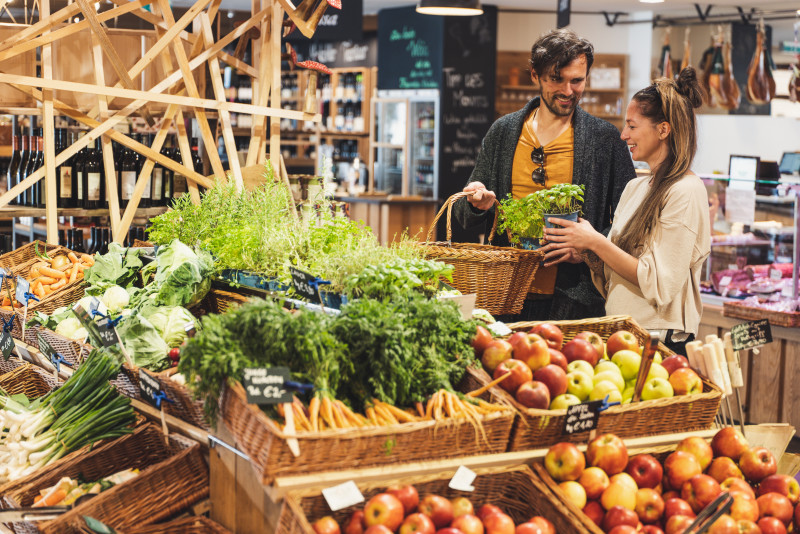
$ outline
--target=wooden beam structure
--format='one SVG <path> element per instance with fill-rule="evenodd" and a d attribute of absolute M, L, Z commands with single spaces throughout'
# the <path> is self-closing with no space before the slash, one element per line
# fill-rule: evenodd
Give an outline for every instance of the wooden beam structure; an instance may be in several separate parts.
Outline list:
<path fill-rule="evenodd" d="M 264 165 L 268 153 L 278 180 L 287 181 L 281 158 L 279 120 L 286 119 L 320 122 L 320 115 L 280 107 L 280 72 L 282 28 L 285 13 L 309 37 L 317 20 L 288 0 L 252 0 L 252 16 L 225 36 L 213 35 L 221 0 L 198 0 L 176 21 L 167 0 L 113 0 L 111 9 L 98 12 L 90 0 L 78 0 L 51 14 L 49 0 L 36 0 L 35 11 L 27 12 L 18 32 L 0 42 L 0 61 L 38 48 L 42 63 L 39 76 L 27 76 L 0 71 L 0 84 L 7 84 L 41 104 L 38 108 L 10 106 L 1 110 L 6 113 L 39 115 L 43 129 L 45 165 L 0 196 L 0 208 L 44 178 L 45 210 L 48 242 L 57 242 L 57 167 L 99 138 L 101 143 L 113 240 L 122 243 L 143 196 L 147 196 L 154 165 L 158 164 L 186 177 L 191 200 L 200 202 L 199 187 L 210 188 L 231 178 L 238 188 L 243 188 L 242 171 L 231 121 L 231 112 L 253 116 L 247 163 Z M 153 42 L 137 59 L 116 49 L 106 21 L 131 13 L 153 27 L 147 42 Z M 142 155 L 146 159 L 123 214 L 118 198 L 117 168 L 113 159 L 112 140 Z M 220 61 L 252 79 L 253 104 L 226 101 Z M 95 67 L 91 84 L 84 78 L 63 79 L 66 68 L 53 75 L 53 44 Z M 89 132 L 59 153 L 55 152 L 55 120 L 60 114 L 88 127 Z M 192 116 L 213 174 L 210 178 L 194 169 L 186 118 Z M 156 133 L 150 147 L 116 129 L 129 121 L 132 114 L 140 114 L 149 125 L 148 132 Z M 181 154 L 180 163 L 160 153 L 169 132 L 176 131 Z M 224 50 L 238 41 L 241 49 L 249 39 L 253 52 L 249 63 Z M 93 96 L 78 107 L 65 95 L 63 101 L 53 97 L 55 93 Z M 78 34 L 89 31 L 92 45 L 86 50 L 77 50 Z M 25 213 L 25 206 L 14 207 L 14 213 Z M 224 166 L 219 154 L 227 155 L 228 165 Z M 111 109 L 114 99 L 125 100 Z M 206 95 L 206 73 L 211 91 Z M 210 117 L 217 116 L 217 126 L 211 124 Z M 161 72 L 154 81 L 150 72 Z"/>

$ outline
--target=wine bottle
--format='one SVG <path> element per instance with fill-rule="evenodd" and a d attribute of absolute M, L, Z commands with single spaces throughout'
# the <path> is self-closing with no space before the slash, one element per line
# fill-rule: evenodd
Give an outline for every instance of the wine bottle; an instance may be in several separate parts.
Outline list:
<path fill-rule="evenodd" d="M 84 244 L 83 235 L 83 228 L 75 228 L 73 231 L 73 237 L 72 242 L 70 247 L 74 252 L 79 253 L 85 253 L 86 251 Z"/>
<path fill-rule="evenodd" d="M 58 244 L 61 246 L 67 246 L 67 240 L 66 231 L 63 229 L 59 229 L 57 230 L 58 240 Z"/>
<path fill-rule="evenodd" d="M 84 173 L 87 154 L 89 149 L 87 147 L 83 147 L 72 159 L 73 177 L 73 207 L 82 208 L 84 207 L 85 194 L 84 193 Z"/>
<path fill-rule="evenodd" d="M 97 229 L 94 225 L 90 229 L 90 242 L 87 248 L 87 254 L 94 254 L 97 249 L 97 239 L 98 241 L 97 233 Z"/>
<path fill-rule="evenodd" d="M 143 189 L 143 192 L 139 203 L 139 207 L 146 208 L 152 206 L 151 196 L 152 170 Z M 137 175 L 141 176 L 142 171 L 147 158 L 142 155 L 137 153 L 137 155 L 139 162 Z M 144 144 L 149 147 L 152 146 L 154 136 L 151 134 L 147 134 L 143 139 Z"/>
<path fill-rule="evenodd" d="M 98 209 L 102 208 L 105 195 L 105 183 L 103 179 L 102 159 L 100 153 L 100 139 L 95 139 L 95 147 L 88 150 L 84 165 L 83 180 L 85 197 L 83 205 L 85 209 Z"/>
<path fill-rule="evenodd" d="M 109 228 L 103 228 L 102 231 L 101 245 L 100 254 L 104 255 L 108 253 L 108 249 L 110 242 L 110 232 Z"/>
<path fill-rule="evenodd" d="M 203 162 L 201 157 L 199 153 L 199 148 L 197 138 L 192 138 L 192 143 L 191 148 L 192 154 L 193 170 L 199 174 L 204 175 Z M 198 187 L 201 194 L 206 190 L 201 186 Z"/>
<path fill-rule="evenodd" d="M 176 172 L 173 173 L 172 194 L 173 198 L 177 198 L 188 191 L 186 179 L 182 172 Z M 180 150 L 177 146 L 172 149 L 172 159 L 182 164 L 183 160 Z"/>
<path fill-rule="evenodd" d="M 12 157 L 6 174 L 7 184 L 7 189 L 9 190 L 16 184 L 17 172 L 20 163 L 21 155 L 21 143 L 20 136 L 18 135 L 12 137 Z M 12 204 L 16 204 L 16 196 L 8 203 Z"/>
<path fill-rule="evenodd" d="M 27 172 L 28 176 L 44 166 L 44 139 L 40 134 L 34 136 L 36 152 L 32 155 Z M 45 199 L 45 180 L 41 179 L 35 183 L 30 190 L 29 203 L 30 207 L 44 207 Z"/>
<path fill-rule="evenodd" d="M 132 196 L 136 181 L 137 175 L 135 155 L 129 148 L 125 147 L 122 153 L 121 161 L 119 163 L 119 195 L 120 207 L 124 208 L 127 206 Z"/>
<path fill-rule="evenodd" d="M 59 208 L 66 208 L 73 207 L 72 198 L 73 197 L 72 162 L 74 158 L 70 158 L 57 167 L 56 174 L 57 204 Z M 57 154 L 61 152 L 67 148 L 67 133 L 66 129 L 60 128 L 56 130 L 56 145 L 55 150 Z"/>
<path fill-rule="evenodd" d="M 174 188 L 174 171 L 164 166 L 163 172 L 162 201 L 162 205 L 168 206 L 172 203 Z M 171 147 L 166 146 L 162 148 L 161 153 L 168 158 L 173 159 Z"/>
<path fill-rule="evenodd" d="M 151 206 L 160 206 L 164 205 L 164 174 L 165 168 L 159 163 L 155 163 L 153 169 L 150 183 L 151 187 Z M 163 148 L 161 152 L 163 153 Z"/>
<path fill-rule="evenodd" d="M 22 182 L 26 177 L 26 172 L 28 163 L 30 156 L 30 136 L 26 135 L 21 135 L 20 138 L 21 144 L 20 161 L 17 170 L 15 184 L 16 185 Z M 27 195 L 27 191 L 23 191 L 16 197 L 16 204 L 21 205 L 25 205 Z"/>

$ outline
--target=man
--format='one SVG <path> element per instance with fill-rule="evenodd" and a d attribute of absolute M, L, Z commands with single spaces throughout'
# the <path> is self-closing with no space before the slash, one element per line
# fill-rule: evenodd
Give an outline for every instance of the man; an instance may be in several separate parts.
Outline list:
<path fill-rule="evenodd" d="M 578 107 L 593 60 L 593 45 L 567 29 L 548 32 L 531 47 L 531 79 L 540 89 L 540 96 L 533 99 L 521 110 L 502 117 L 495 122 L 483 140 L 481 150 L 465 191 L 475 191 L 473 196 L 459 200 L 456 206 L 456 218 L 465 228 L 484 222 L 487 236 L 494 216 L 493 203 L 510 195 L 521 198 L 539 189 L 559 183 L 583 184 L 585 188 L 583 215 L 595 228 L 607 234 L 616 205 L 626 184 L 635 174 L 628 148 L 613 125 L 590 115 Z M 545 260 L 537 273 L 520 318 L 528 320 L 544 320 L 577 319 L 604 315 L 604 301 L 592 284 L 589 270 L 579 252 L 572 249 L 557 251 L 544 246 Z M 498 236 L 493 244 L 507 247 L 506 236 Z"/>

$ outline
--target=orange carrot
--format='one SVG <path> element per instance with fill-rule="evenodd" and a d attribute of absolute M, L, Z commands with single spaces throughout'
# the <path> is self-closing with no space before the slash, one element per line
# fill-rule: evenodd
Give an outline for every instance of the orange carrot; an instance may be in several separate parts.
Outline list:
<path fill-rule="evenodd" d="M 76 256 L 74 252 L 69 252 L 68 255 L 69 260 L 74 264 L 76 264 L 80 262 L 79 258 Z"/>
<path fill-rule="evenodd" d="M 83 263 L 87 264 L 87 266 L 93 266 L 95 262 L 94 263 L 94 258 L 91 256 L 86 254 L 82 254 L 80 258 Z"/>
<path fill-rule="evenodd" d="M 42 275 L 50 277 L 59 279 L 66 278 L 65 273 L 59 270 L 48 267 L 40 267 L 39 271 Z"/>
<path fill-rule="evenodd" d="M 72 269 L 69 276 L 69 283 L 76 281 L 78 273 L 79 273 L 78 264 L 76 264 Z"/>
<path fill-rule="evenodd" d="M 65 499 L 67 494 L 65 490 L 61 489 L 57 489 L 46 496 L 48 497 L 42 498 L 34 503 L 34 507 L 47 506 L 54 506 L 56 505 Z"/>

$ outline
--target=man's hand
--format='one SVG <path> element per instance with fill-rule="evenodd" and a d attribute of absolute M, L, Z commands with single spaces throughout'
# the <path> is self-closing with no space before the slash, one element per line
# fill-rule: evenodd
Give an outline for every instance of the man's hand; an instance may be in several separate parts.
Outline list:
<path fill-rule="evenodd" d="M 574 248 L 557 249 L 551 244 L 550 244 L 538 249 L 545 252 L 544 265 L 546 268 L 564 262 L 576 264 L 584 261 L 583 257 Z"/>
<path fill-rule="evenodd" d="M 485 185 L 480 182 L 471 182 L 462 190 L 465 192 L 475 191 L 474 195 L 468 196 L 467 199 L 470 204 L 477 209 L 484 211 L 493 207 L 496 197 L 495 193 L 486 189 Z"/>

